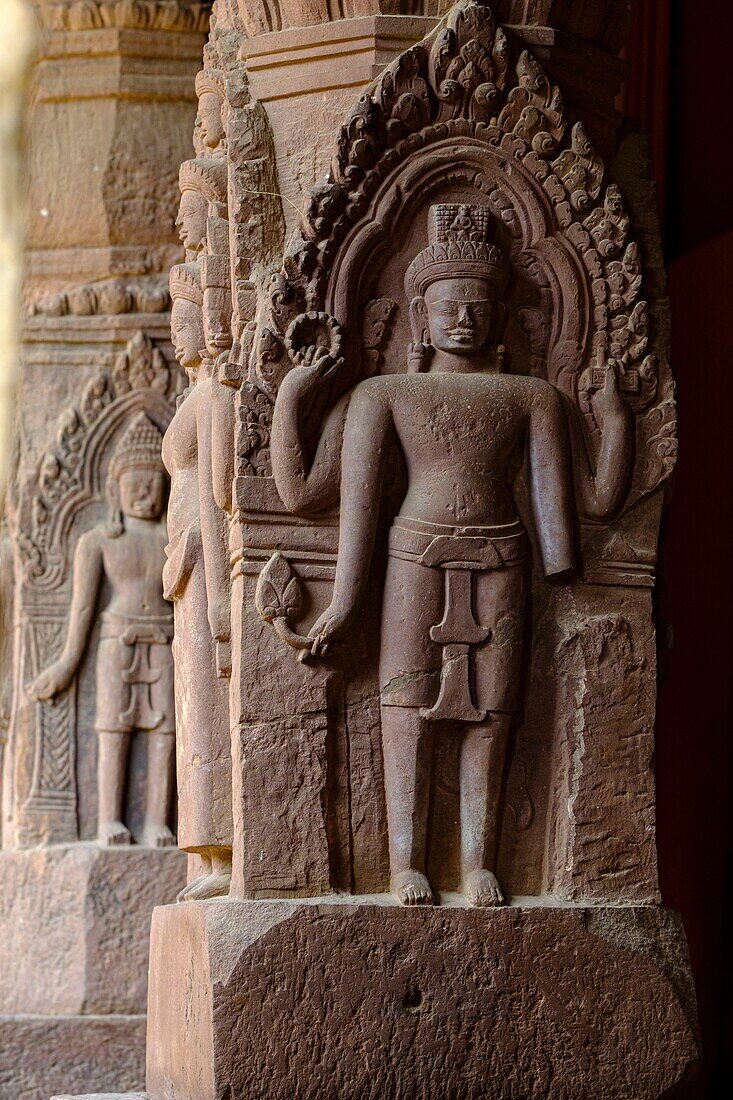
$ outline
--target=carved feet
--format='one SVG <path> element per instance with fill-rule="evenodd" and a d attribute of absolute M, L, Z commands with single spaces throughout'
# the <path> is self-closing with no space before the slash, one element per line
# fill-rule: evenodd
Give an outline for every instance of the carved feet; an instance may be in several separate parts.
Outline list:
<path fill-rule="evenodd" d="M 494 873 L 483 869 L 476 869 L 465 876 L 463 887 L 463 891 L 467 901 L 473 906 L 480 907 L 501 906 L 504 902 L 504 895 Z"/>
<path fill-rule="evenodd" d="M 131 833 L 121 821 L 107 821 L 105 822 L 100 822 L 98 828 L 98 840 L 101 845 L 106 846 L 126 846 L 131 844 Z"/>
<path fill-rule="evenodd" d="M 147 847 L 158 848 L 172 847 L 176 846 L 176 838 L 170 829 L 165 824 L 160 824 L 150 825 L 146 824 L 143 830 L 141 840 L 141 844 Z"/>
<path fill-rule="evenodd" d="M 177 902 L 208 900 L 212 898 L 228 896 L 231 882 L 231 872 L 216 872 L 201 876 L 190 883 L 177 895 Z"/>
<path fill-rule="evenodd" d="M 401 905 L 427 905 L 434 904 L 434 895 L 425 875 L 415 870 L 410 869 L 394 875 L 391 882 L 391 890 Z"/>

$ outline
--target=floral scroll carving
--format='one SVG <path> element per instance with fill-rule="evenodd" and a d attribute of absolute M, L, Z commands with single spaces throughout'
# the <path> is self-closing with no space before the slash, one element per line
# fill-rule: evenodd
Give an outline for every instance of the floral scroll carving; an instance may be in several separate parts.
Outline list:
<path fill-rule="evenodd" d="M 29 498 L 24 501 L 17 537 L 23 578 L 33 588 L 56 589 L 67 580 L 62 532 L 71 509 L 77 509 L 79 497 L 90 491 L 90 464 L 86 458 L 89 442 L 100 431 L 106 433 L 107 410 L 113 403 L 137 392 L 160 400 L 163 406 L 172 407 L 181 378 L 172 372 L 161 353 L 144 333 L 138 332 L 119 355 L 112 369 L 102 369 L 88 381 L 77 404 L 64 410 L 57 424 L 54 442 L 40 458 L 36 481 Z"/>
<path fill-rule="evenodd" d="M 537 287 L 555 318 L 571 310 L 552 302 L 552 264 L 565 264 L 564 283 L 576 282 L 580 307 L 575 329 L 551 331 L 531 307 L 524 309 L 518 323 L 531 331 L 531 369 L 545 375 L 584 411 L 588 433 L 596 431 L 592 418 L 584 409 L 581 392 L 591 370 L 611 364 L 638 419 L 663 397 L 658 392 L 658 363 L 650 351 L 650 312 L 643 297 L 640 254 L 618 186 L 605 180 L 604 166 L 580 121 L 571 125 L 561 91 L 527 49 L 513 59 L 504 30 L 497 26 L 489 5 L 461 0 L 451 10 L 439 32 L 401 54 L 361 98 L 340 130 L 329 177 L 313 190 L 302 228 L 289 243 L 281 272 L 272 278 L 269 303 L 260 321 L 249 364 L 249 392 L 241 404 L 247 442 L 243 473 L 270 474 L 266 437 L 272 403 L 290 363 L 284 336 L 294 317 L 310 310 L 333 312 L 341 324 L 354 325 L 333 307 L 339 293 L 335 268 L 348 233 L 352 234 L 403 169 L 454 141 L 476 156 L 476 174 L 466 168 L 460 181 L 483 192 L 515 242 L 512 261 Z M 520 205 L 513 199 L 508 180 L 517 178 L 545 223 L 544 238 L 558 243 L 551 256 L 533 242 Z M 637 469 L 632 493 L 649 492 L 659 481 L 642 483 Z M 481 176 L 478 157 L 489 158 L 495 175 Z M 361 344 L 361 374 L 369 372 L 370 351 Z"/>

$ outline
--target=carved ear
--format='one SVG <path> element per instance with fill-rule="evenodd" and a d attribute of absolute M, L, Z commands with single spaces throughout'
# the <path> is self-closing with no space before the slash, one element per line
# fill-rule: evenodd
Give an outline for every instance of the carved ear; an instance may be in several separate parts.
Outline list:
<path fill-rule="evenodd" d="M 502 301 L 496 304 L 496 313 L 493 325 L 493 332 L 490 339 L 495 343 L 499 342 L 503 334 L 507 316 L 507 311 L 506 306 Z"/>
<path fill-rule="evenodd" d="M 120 505 L 119 483 L 117 478 L 109 475 L 106 482 L 106 494 L 108 509 L 107 513 L 106 532 L 109 537 L 115 538 L 120 536 L 124 530 L 124 520 Z"/>
<path fill-rule="evenodd" d="M 427 308 L 424 297 L 420 296 L 416 296 L 412 300 L 409 307 L 409 317 L 414 341 L 430 345 Z"/>

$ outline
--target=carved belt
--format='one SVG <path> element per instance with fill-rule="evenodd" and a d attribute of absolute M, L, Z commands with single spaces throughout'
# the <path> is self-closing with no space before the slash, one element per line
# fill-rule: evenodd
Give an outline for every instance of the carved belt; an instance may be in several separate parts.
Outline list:
<path fill-rule="evenodd" d="M 428 567 L 443 569 L 445 574 L 445 598 L 442 621 L 430 628 L 430 638 L 442 647 L 442 657 L 439 694 L 434 706 L 420 709 L 421 716 L 426 719 L 477 722 L 485 719 L 486 711 L 475 707 L 471 697 L 469 659 L 470 646 L 486 641 L 492 632 L 475 621 L 472 603 L 472 573 L 522 564 L 526 557 L 526 536 L 519 520 L 507 525 L 483 527 L 437 525 L 400 516 L 391 529 L 389 539 L 389 556 Z"/>
<path fill-rule="evenodd" d="M 150 645 L 170 645 L 173 635 L 172 617 L 133 618 L 110 611 L 102 614 L 102 622 L 100 634 L 102 638 L 114 638 L 122 645 L 134 647 L 130 665 L 121 670 L 122 681 L 129 686 L 130 698 L 128 708 L 120 713 L 120 720 L 127 725 L 135 725 L 142 729 L 154 729 L 163 722 L 164 715 L 152 709 L 150 698 L 150 687 L 159 682 L 163 674 L 163 668 L 150 665 Z"/>

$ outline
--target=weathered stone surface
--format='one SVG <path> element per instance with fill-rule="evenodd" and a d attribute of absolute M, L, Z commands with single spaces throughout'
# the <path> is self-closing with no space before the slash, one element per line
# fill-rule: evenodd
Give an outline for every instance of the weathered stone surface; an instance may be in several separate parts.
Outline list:
<path fill-rule="evenodd" d="M 171 903 L 185 881 L 185 856 L 178 851 L 132 848 L 112 850 L 85 844 L 0 854 L 0 926 L 4 930 L 0 943 L 0 1011 L 6 1014 L 94 1014 L 132 1015 L 145 1013 L 150 918 L 155 905 Z"/>
<path fill-rule="evenodd" d="M 153 920 L 147 1087 L 151 1100 L 203 1100 L 228 1095 L 237 1100 L 323 1097 L 422 1097 L 630 1100 L 657 1098 L 689 1076 L 696 1058 L 694 1001 L 683 933 L 675 915 L 657 907 L 596 908 L 511 907 L 488 912 L 451 905 L 403 910 L 374 897 L 365 903 L 214 902 L 157 909 Z"/>
<path fill-rule="evenodd" d="M 138 1092 L 132 1093 L 103 1093 L 87 1094 L 83 1096 L 79 1096 L 61 1095 L 51 1098 L 51 1100 L 147 1100 L 147 1094 Z"/>
<path fill-rule="evenodd" d="M 60 1016 L 19 1015 L 0 1017 L 0 1097 L 4 1100 L 46 1100 L 62 1091 L 101 1090 L 118 1087 L 131 1090 L 144 1088 L 144 1057 L 145 1017 L 140 1015 L 123 1016 Z"/>

